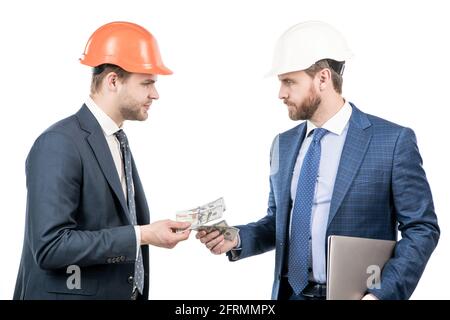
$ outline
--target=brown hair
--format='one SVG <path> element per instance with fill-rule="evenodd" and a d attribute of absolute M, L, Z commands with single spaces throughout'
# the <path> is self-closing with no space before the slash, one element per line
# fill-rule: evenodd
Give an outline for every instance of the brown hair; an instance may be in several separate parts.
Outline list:
<path fill-rule="evenodd" d="M 103 64 L 93 68 L 92 78 L 91 85 L 91 94 L 97 93 L 99 90 L 102 82 L 106 75 L 112 72 L 116 73 L 118 77 L 118 79 L 122 81 L 126 81 L 131 74 L 131 73 L 127 71 L 116 65 L 110 64 Z"/>
<path fill-rule="evenodd" d="M 340 62 L 328 59 L 324 59 L 316 62 L 312 66 L 305 70 L 305 71 L 310 77 L 314 77 L 318 72 L 326 68 L 330 69 L 333 87 L 337 93 L 342 94 L 343 77 L 342 76 L 343 66 L 344 62 Z"/>

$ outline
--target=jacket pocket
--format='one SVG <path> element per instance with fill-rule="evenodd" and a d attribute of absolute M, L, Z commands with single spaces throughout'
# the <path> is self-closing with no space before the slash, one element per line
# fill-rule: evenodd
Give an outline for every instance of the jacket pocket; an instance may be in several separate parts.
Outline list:
<path fill-rule="evenodd" d="M 359 171 L 355 177 L 355 178 L 352 183 L 354 185 L 364 185 L 379 184 L 388 183 L 390 178 L 390 173 L 389 171 L 379 170 L 369 170 L 365 170 Z"/>
<path fill-rule="evenodd" d="M 96 279 L 88 278 L 84 278 L 81 276 L 78 286 L 74 288 L 70 280 L 69 281 L 70 275 L 69 274 L 65 275 L 45 275 L 45 287 L 47 292 L 52 293 L 57 293 L 75 295 L 91 296 L 96 294 L 98 290 L 98 282 Z"/>

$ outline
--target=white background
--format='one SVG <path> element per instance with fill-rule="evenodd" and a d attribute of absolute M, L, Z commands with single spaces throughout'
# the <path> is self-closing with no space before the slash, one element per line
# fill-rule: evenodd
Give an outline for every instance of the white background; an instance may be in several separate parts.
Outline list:
<path fill-rule="evenodd" d="M 346 37 L 356 57 L 347 65 L 344 77 L 344 96 L 364 111 L 414 129 L 432 190 L 442 233 L 441 239 L 412 298 L 417 299 L 448 299 L 448 262 L 449 238 L 447 232 L 449 220 L 448 180 L 448 87 L 450 55 L 448 36 L 450 25 L 446 1 L 236 1 L 191 0 L 187 1 L 30 1 L 0 1 L 0 84 L 1 96 L 0 267 L 0 299 L 10 299 L 13 293 L 22 247 L 26 199 L 24 162 L 31 145 L 40 133 L 53 123 L 74 113 L 80 108 L 89 91 L 90 69 L 77 62 L 92 31 L 108 22 L 122 20 L 138 23 L 150 30 L 158 40 L 164 62 L 175 72 L 172 76 L 161 76 L 157 84 L 161 99 L 152 105 L 149 118 L 145 123 L 126 123 L 126 129 L 149 201 L 152 221 L 174 217 L 176 211 L 190 208 L 223 196 L 227 204 L 226 219 L 230 225 L 255 221 L 265 215 L 268 195 L 269 151 L 274 135 L 297 125 L 288 119 L 286 107 L 278 99 L 278 80 L 262 78 L 270 67 L 274 45 L 279 35 L 292 25 L 305 20 L 323 20 L 337 27 Z M 212 256 L 193 236 L 172 250 L 151 248 L 151 299 L 269 299 L 273 280 L 274 251 L 231 264 L 224 256 Z"/>

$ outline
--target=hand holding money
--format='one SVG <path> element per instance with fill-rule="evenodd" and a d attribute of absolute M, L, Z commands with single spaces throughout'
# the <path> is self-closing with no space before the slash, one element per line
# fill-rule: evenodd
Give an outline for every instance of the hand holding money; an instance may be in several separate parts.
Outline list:
<path fill-rule="evenodd" d="M 181 241 L 187 240 L 189 236 L 191 230 L 187 229 L 187 230 L 181 233 L 175 233 L 174 230 L 180 228 L 188 228 L 191 224 L 184 222 L 180 222 L 169 220 L 154 221 L 153 223 L 139 226 L 140 233 L 141 237 L 141 245 L 151 245 L 166 248 L 173 248 Z"/>
<path fill-rule="evenodd" d="M 222 217 L 223 213 L 226 209 L 223 197 L 194 209 L 178 212 L 176 216 L 176 220 L 182 222 L 187 222 L 191 223 L 190 229 L 198 231 L 197 238 L 201 239 L 202 243 L 206 243 L 208 248 L 214 253 L 219 254 L 229 250 L 219 252 L 223 249 L 224 250 L 232 244 L 237 245 L 239 229 L 228 225 L 226 221 L 223 220 L 213 224 L 207 224 L 210 222 L 218 219 Z"/>
<path fill-rule="evenodd" d="M 220 235 L 223 235 L 225 240 L 227 240 L 231 241 L 236 238 L 237 234 L 239 233 L 239 229 L 232 227 L 227 224 L 225 220 L 224 220 L 209 226 L 200 226 L 192 228 L 193 230 L 202 231 L 206 231 L 206 233 L 210 233 L 213 231 L 218 231 Z"/>
<path fill-rule="evenodd" d="M 213 254 L 219 255 L 227 252 L 234 248 L 236 248 L 238 244 L 238 238 L 236 235 L 232 240 L 227 240 L 223 234 L 221 234 L 219 230 L 210 229 L 212 230 L 203 229 L 196 234 L 196 238 L 200 240 Z"/>

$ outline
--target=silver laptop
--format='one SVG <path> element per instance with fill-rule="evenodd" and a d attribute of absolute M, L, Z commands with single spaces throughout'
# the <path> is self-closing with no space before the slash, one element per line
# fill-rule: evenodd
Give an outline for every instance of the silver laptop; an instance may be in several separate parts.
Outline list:
<path fill-rule="evenodd" d="M 328 236 L 328 243 L 327 272 L 327 300 L 357 300 L 362 298 L 368 288 L 381 286 L 379 281 L 383 266 L 392 255 L 396 242 L 387 240 L 381 240 L 342 236 Z"/>

